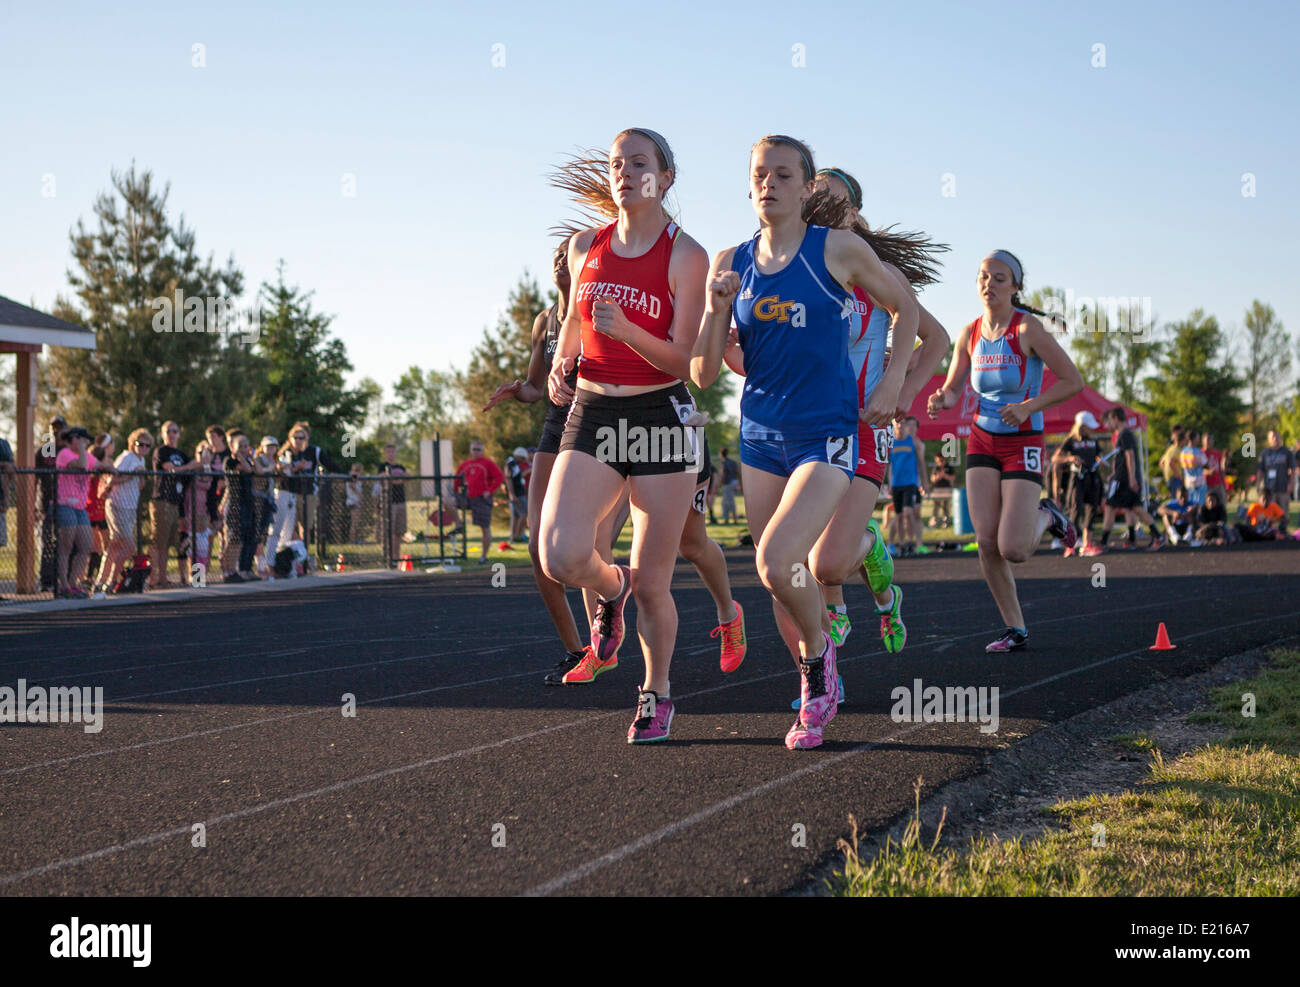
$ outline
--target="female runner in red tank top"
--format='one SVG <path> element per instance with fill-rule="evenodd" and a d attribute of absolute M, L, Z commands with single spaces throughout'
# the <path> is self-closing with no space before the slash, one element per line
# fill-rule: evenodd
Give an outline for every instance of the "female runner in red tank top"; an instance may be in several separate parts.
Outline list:
<path fill-rule="evenodd" d="M 553 403 L 573 402 L 543 507 L 540 532 L 542 565 L 550 579 L 595 591 L 600 598 L 590 640 L 594 659 L 613 665 L 624 634 L 623 612 L 629 595 L 636 597 L 645 675 L 627 742 L 644 743 L 666 740 L 674 713 L 668 677 L 678 619 L 669 585 L 698 470 L 694 430 L 682 424 L 695 410 L 682 379 L 688 376 L 690 355 L 704 309 L 708 257 L 703 248 L 675 225 L 662 202 L 676 175 L 671 150 L 661 135 L 638 127 L 618 134 L 609 150 L 609 184 L 619 208 L 618 220 L 604 227 L 578 232 L 570 241 L 571 298 L 547 386 Z M 605 563 L 596 548 L 597 525 L 617 503 L 625 482 L 629 482 L 634 530 L 629 567 Z M 581 351 L 576 390 L 564 381 Z"/>
<path fill-rule="evenodd" d="M 540 564 L 540 515 L 564 429 L 567 406 L 550 405 L 532 464 L 528 506 L 531 560 L 540 593 L 567 653 L 544 678 L 545 685 L 554 686 L 590 683 L 612 664 L 595 659 L 590 646 L 583 648 L 563 585 L 547 577 Z M 694 566 L 713 599 L 719 622 L 710 635 L 721 640 L 721 671 L 732 672 L 742 663 L 746 650 L 743 610 L 732 595 L 726 561 L 720 546 L 708 536 L 704 520 L 707 473 L 704 482 L 697 476 L 695 493 L 679 545 L 679 554 Z M 527 404 L 547 397 L 546 381 L 568 305 L 571 282 L 567 264 L 569 235 L 555 252 L 552 269 L 559 300 L 535 319 L 527 378 L 501 384 L 482 409 L 485 413 L 508 397 Z M 579 156 L 564 166 L 555 183 L 567 189 L 583 188 L 584 197 L 599 211 L 616 218 L 619 209 L 609 195 L 606 174 L 609 168 L 603 154 L 600 160 Z M 626 486 L 614 510 L 597 527 L 596 548 L 602 559 L 612 564 L 614 546 L 630 514 Z M 582 590 L 588 627 L 596 618 L 596 594 L 590 589 Z"/>

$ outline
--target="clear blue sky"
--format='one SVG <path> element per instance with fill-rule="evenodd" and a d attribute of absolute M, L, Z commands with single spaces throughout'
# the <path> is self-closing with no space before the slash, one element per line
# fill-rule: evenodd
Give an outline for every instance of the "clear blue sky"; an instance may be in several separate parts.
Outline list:
<path fill-rule="evenodd" d="M 1165 321 L 1202 306 L 1233 327 L 1256 296 L 1273 304 L 1290 331 L 1300 335 L 1300 292 L 1293 269 L 1300 210 L 1296 44 L 1300 23 L 1293 4 L 900 4 L 678 3 L 588 5 L 588 18 L 494 0 L 479 4 L 207 4 L 5 4 L 0 14 L 0 66 L 5 152 L 0 158 L 0 293 L 47 308 L 66 286 L 69 229 L 108 185 L 110 169 L 136 164 L 171 184 L 170 208 L 196 228 L 201 252 L 235 257 L 254 289 L 284 257 L 290 280 L 313 290 L 361 374 L 389 385 L 406 366 L 460 367 L 524 268 L 545 275 L 553 242 L 544 231 L 570 211 L 544 175 L 568 149 L 606 143 L 626 125 L 656 128 L 675 145 L 681 222 L 711 252 L 747 237 L 756 225 L 746 194 L 747 155 L 754 138 L 775 130 L 808 139 L 820 164 L 846 167 L 863 181 L 868 220 L 923 230 L 952 245 L 943 278 L 922 300 L 953 331 L 980 312 L 973 279 L 982 255 L 1005 246 L 1023 259 L 1030 288 L 1052 283 L 1084 295 L 1149 296 Z M 345 172 L 356 177 L 355 199 L 340 194 Z M 1242 197 L 1245 172 L 1256 175 L 1257 196 Z M 195 43 L 205 45 L 206 68 L 191 66 Z M 1092 67 L 1094 44 L 1105 44 L 1105 68 Z M 955 175 L 956 196 L 941 195 L 944 174 Z M 45 174 L 55 175 L 56 196 L 41 196 Z M 496 44 L 504 45 L 505 66 L 492 66 Z M 794 45 L 803 45 L 805 66 L 794 67 Z"/>

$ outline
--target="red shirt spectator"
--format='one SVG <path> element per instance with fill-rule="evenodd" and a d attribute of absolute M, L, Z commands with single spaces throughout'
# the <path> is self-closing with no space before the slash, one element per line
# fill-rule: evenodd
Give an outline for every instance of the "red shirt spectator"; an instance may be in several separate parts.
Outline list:
<path fill-rule="evenodd" d="M 464 488 L 469 498 L 473 499 L 493 492 L 505 483 L 504 472 L 486 455 L 466 460 L 456 467 L 456 473 L 464 476 Z"/>
<path fill-rule="evenodd" d="M 86 505 L 88 516 L 91 522 L 99 521 L 106 522 L 105 505 L 105 496 L 108 479 L 96 475 L 91 477 Z"/>

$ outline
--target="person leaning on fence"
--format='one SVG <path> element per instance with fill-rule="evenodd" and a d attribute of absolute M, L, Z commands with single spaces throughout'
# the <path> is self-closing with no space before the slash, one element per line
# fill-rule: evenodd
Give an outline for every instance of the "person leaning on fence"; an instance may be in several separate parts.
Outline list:
<path fill-rule="evenodd" d="M 256 469 L 249 439 L 242 430 L 232 429 L 227 436 L 229 444 L 226 458 L 223 465 L 226 477 L 225 516 L 225 535 L 229 560 L 223 555 L 224 582 L 231 583 L 259 581 L 253 570 L 257 546 L 256 512 L 253 486 Z M 237 564 L 234 558 L 237 550 Z"/>
<path fill-rule="evenodd" d="M 90 482 L 100 463 L 88 452 L 92 436 L 85 428 L 73 427 L 63 434 L 63 447 L 55 458 L 58 471 L 56 518 L 58 544 L 57 597 L 85 599 L 90 595 L 81 587 L 93 542 L 89 518 L 85 507 Z"/>
<path fill-rule="evenodd" d="M 265 563 L 267 567 L 274 567 L 277 550 L 295 539 L 298 516 L 298 509 L 302 485 L 301 474 L 311 468 L 311 463 L 304 457 L 297 455 L 297 448 L 306 446 L 308 434 L 296 426 L 290 430 L 290 438 L 279 452 L 277 459 L 277 477 L 274 504 L 274 519 L 270 527 L 265 549 Z"/>
<path fill-rule="evenodd" d="M 220 538 L 221 550 L 220 559 L 224 560 L 227 556 L 226 542 L 227 536 L 224 531 L 224 504 L 226 489 L 226 481 L 222 467 L 229 456 L 229 448 L 226 431 L 219 425 L 214 424 L 208 426 L 204 433 L 212 453 L 212 462 L 210 468 L 214 473 L 214 481 L 208 489 L 207 500 L 207 509 L 209 516 L 214 518 L 210 543 L 210 555 L 217 556 L 218 537 Z"/>
<path fill-rule="evenodd" d="M 163 422 L 160 439 L 154 450 L 153 467 L 155 472 L 170 475 L 154 477 L 154 493 L 150 503 L 150 519 L 152 532 L 150 588 L 169 588 L 186 583 L 188 574 L 183 571 L 183 562 L 178 557 L 177 564 L 181 583 L 171 583 L 166 579 L 170 549 L 177 541 L 179 535 L 181 510 L 185 500 L 186 485 L 192 474 L 201 469 L 202 464 L 194 460 L 179 447 L 181 428 L 175 421 Z"/>
<path fill-rule="evenodd" d="M 39 516 L 41 520 L 41 557 L 40 582 L 42 591 L 57 591 L 57 565 L 56 522 L 57 490 L 55 469 L 57 453 L 63 448 L 62 437 L 68 426 L 62 416 L 55 416 L 50 423 L 48 432 L 41 444 L 35 457 L 35 464 L 39 481 Z"/>
<path fill-rule="evenodd" d="M 91 477 L 88 486 L 86 508 L 92 529 L 93 545 L 88 568 L 88 577 L 92 585 L 91 592 L 95 594 L 106 592 L 107 588 L 102 583 L 103 569 L 108 539 L 105 497 L 112 477 L 100 474 Z M 112 463 L 115 451 L 115 444 L 111 433 L 103 433 L 97 436 L 89 454 L 100 464 Z"/>
<path fill-rule="evenodd" d="M 315 475 L 318 471 L 342 475 L 348 471 L 335 461 L 331 455 L 319 446 L 310 444 L 310 426 L 304 421 L 298 421 L 290 428 L 290 442 L 287 447 L 289 471 L 294 488 L 297 519 L 301 527 L 302 540 L 310 553 L 315 540 L 317 516 L 318 482 Z M 280 526 L 280 542 L 286 542 L 292 539 L 285 537 L 286 524 L 282 522 Z M 281 461 L 286 456 L 282 452 Z"/>
<path fill-rule="evenodd" d="M 388 442 L 383 448 L 384 461 L 380 463 L 377 472 L 388 476 L 390 480 L 384 485 L 386 489 L 386 496 L 382 497 L 382 502 L 387 504 L 389 524 L 389 559 L 394 565 L 398 560 L 403 538 L 407 530 L 407 504 L 404 478 L 409 473 L 402 464 L 396 462 L 396 445 Z M 381 489 L 381 497 L 385 491 Z"/>
<path fill-rule="evenodd" d="M 107 592 L 113 592 L 119 581 L 124 564 L 136 551 L 136 535 L 139 497 L 142 475 L 147 469 L 153 439 L 147 430 L 140 428 L 130 433 L 124 450 L 114 462 L 115 474 L 109 478 L 105 500 L 105 516 L 108 526 L 108 542 L 100 582 Z"/>
<path fill-rule="evenodd" d="M 213 515 L 212 492 L 216 485 L 215 471 L 222 469 L 222 461 L 216 458 L 206 438 L 195 446 L 195 459 L 202 465 L 194 480 L 194 495 L 186 502 L 183 529 L 189 529 L 193 560 L 205 573 L 209 567 L 212 531 L 220 525 L 220 514 Z M 215 507 L 219 511 L 219 502 Z"/>
<path fill-rule="evenodd" d="M 483 443 L 475 439 L 470 446 L 470 457 L 456 467 L 456 474 L 464 477 L 463 481 L 456 480 L 458 490 L 463 486 L 465 504 L 470 510 L 473 523 L 480 528 L 482 553 L 479 561 L 486 562 L 489 557 L 491 537 L 491 516 L 493 504 L 493 492 L 506 483 L 505 475 L 493 460 L 485 456 Z"/>
<path fill-rule="evenodd" d="M 257 453 L 253 458 L 254 468 L 253 490 L 254 496 L 255 527 L 259 559 L 256 572 L 261 576 L 267 575 L 274 560 L 266 557 L 264 549 L 276 513 L 275 496 L 275 478 L 279 468 L 277 460 L 279 446 L 277 438 L 268 435 L 262 438 Z"/>

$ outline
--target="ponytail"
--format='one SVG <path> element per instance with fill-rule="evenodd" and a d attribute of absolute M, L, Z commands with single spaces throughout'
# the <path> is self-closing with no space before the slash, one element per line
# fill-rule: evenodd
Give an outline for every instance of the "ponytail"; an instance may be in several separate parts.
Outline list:
<path fill-rule="evenodd" d="M 939 263 L 934 255 L 950 250 L 948 244 L 936 243 L 920 232 L 894 232 L 895 226 L 872 230 L 860 216 L 848 229 L 867 243 L 882 261 L 896 266 L 915 290 L 938 281 Z M 853 202 L 833 195 L 828 189 L 820 188 L 805 202 L 802 213 L 803 220 L 812 225 L 840 228 L 855 207 Z"/>
<path fill-rule="evenodd" d="M 619 216 L 619 208 L 609 184 L 609 152 L 591 148 L 574 153 L 552 171 L 549 178 L 551 186 L 567 194 L 578 208 L 579 218 L 551 226 L 548 232 L 563 238 L 566 243 L 576 233 L 594 227 L 603 227 Z M 673 219 L 666 206 L 661 199 L 661 204 L 665 217 Z M 659 156 L 664 153 L 655 140 Z"/>
<path fill-rule="evenodd" d="M 1062 314 L 1058 313 L 1047 313 L 1024 302 L 1020 297 L 1019 290 L 1012 297 L 1012 304 L 1013 308 L 1044 318 L 1061 325 L 1063 329 L 1068 329 L 1066 321 Z"/>

